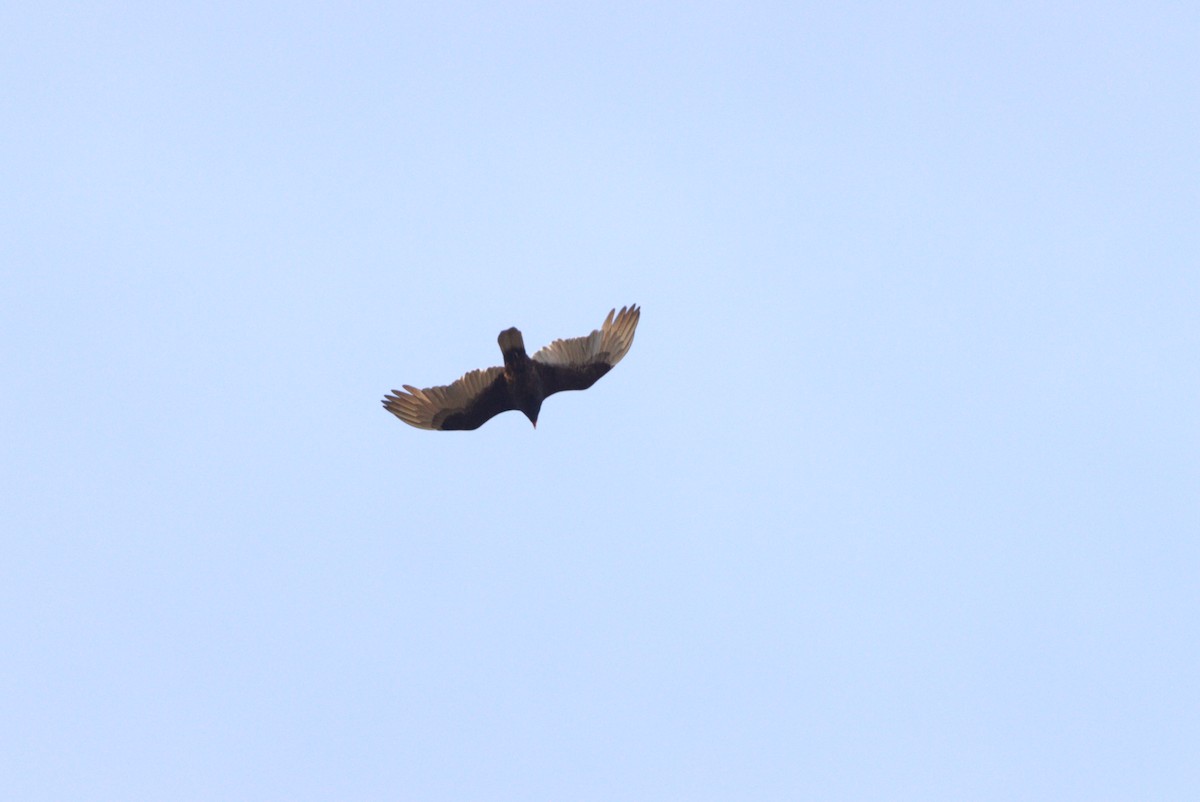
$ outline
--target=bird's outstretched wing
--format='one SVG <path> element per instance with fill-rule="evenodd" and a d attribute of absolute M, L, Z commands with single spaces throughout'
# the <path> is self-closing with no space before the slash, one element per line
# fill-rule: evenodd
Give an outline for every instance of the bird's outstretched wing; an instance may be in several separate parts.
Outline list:
<path fill-rule="evenodd" d="M 434 430 L 475 430 L 495 415 L 516 408 L 511 401 L 501 367 L 470 371 L 450 385 L 421 389 L 404 384 L 404 391 L 394 390 L 383 399 L 383 406 L 403 421 L 415 427 Z"/>
<path fill-rule="evenodd" d="M 601 328 L 584 337 L 557 340 L 536 352 L 532 357 L 542 381 L 544 391 L 547 396 L 560 391 L 587 389 L 619 362 L 631 348 L 641 309 L 636 305 L 609 312 Z"/>

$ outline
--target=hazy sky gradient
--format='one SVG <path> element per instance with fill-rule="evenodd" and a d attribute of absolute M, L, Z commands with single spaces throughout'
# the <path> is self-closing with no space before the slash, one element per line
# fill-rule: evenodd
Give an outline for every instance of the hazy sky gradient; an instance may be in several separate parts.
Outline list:
<path fill-rule="evenodd" d="M 1200 11 L 1186 3 L 945 3 L 905 4 L 13 3 L 1 12 L 0 218 L 3 499 L 0 509 L 0 798 L 18 800 L 1194 799 L 1200 795 Z M 644 314 L 631 354 L 590 391 L 550 398 L 535 430 L 513 412 L 470 434 L 416 431 L 378 404 L 391 387 L 441 384 L 500 361 L 497 332 L 516 324 L 530 348 L 595 329 L 611 307 L 638 302 Z"/>

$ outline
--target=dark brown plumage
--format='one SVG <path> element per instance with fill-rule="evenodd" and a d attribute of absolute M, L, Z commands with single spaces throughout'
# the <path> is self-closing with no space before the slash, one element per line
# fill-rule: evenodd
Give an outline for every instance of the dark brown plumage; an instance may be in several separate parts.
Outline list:
<path fill-rule="evenodd" d="M 406 384 L 403 391 L 394 390 L 383 399 L 383 406 L 403 421 L 418 428 L 441 430 L 474 430 L 499 413 L 510 410 L 521 410 L 536 428 L 539 411 L 545 398 L 559 391 L 587 389 L 619 362 L 630 349 L 640 316 L 640 307 L 633 305 L 609 312 L 601 328 L 584 337 L 557 340 L 538 351 L 530 358 L 526 353 L 521 332 L 514 327 L 501 332 L 497 339 L 503 354 L 504 366 L 471 371 L 450 385 L 421 389 Z"/>

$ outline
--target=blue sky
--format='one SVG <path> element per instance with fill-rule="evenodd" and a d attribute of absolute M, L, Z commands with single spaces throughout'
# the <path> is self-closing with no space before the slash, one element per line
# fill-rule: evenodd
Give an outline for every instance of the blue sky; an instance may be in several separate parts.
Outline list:
<path fill-rule="evenodd" d="M 3 21 L 0 240 L 4 276 L 0 600 L 0 798 L 25 800 L 378 799 L 1192 799 L 1200 792 L 1200 502 L 1200 233 L 1200 13 L 1183 3 L 966 4 L 9 4 Z M 638 302 L 644 314 L 631 354 L 590 391 L 549 399 L 535 431 L 513 412 L 472 433 L 418 432 L 385 413 L 378 400 L 400 384 L 433 385 L 499 362 L 496 333 L 516 324 L 532 348 L 596 328 L 611 307 Z"/>

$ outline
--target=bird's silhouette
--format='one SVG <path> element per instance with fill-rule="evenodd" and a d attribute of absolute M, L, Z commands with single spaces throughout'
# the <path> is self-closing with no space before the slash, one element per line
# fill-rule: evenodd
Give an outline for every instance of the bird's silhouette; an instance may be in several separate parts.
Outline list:
<path fill-rule="evenodd" d="M 601 328 L 584 337 L 557 340 L 528 357 L 521 332 L 514 327 L 501 332 L 498 339 L 504 362 L 503 366 L 470 371 L 449 385 L 421 389 L 408 385 L 385 396 L 383 406 L 403 421 L 415 427 L 434 430 L 473 430 L 501 412 L 518 409 L 536 426 L 541 406 L 545 398 L 560 391 L 587 389 L 617 364 L 629 351 L 640 316 L 640 307 L 634 305 L 609 312 Z"/>

